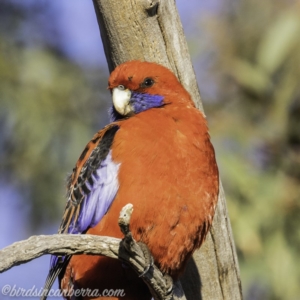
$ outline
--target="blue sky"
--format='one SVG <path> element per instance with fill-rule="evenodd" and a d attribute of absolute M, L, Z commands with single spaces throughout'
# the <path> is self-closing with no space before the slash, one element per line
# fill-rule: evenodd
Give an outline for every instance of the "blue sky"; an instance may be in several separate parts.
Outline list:
<path fill-rule="evenodd" d="M 55 21 L 62 35 L 61 44 L 70 57 L 80 63 L 89 64 L 106 64 L 105 57 L 101 41 L 97 22 L 92 1 L 74 0 L 71 6 L 69 1 L 65 0 L 58 1 L 57 0 L 52 2 L 56 11 L 59 12 Z M 201 16 L 208 12 L 217 8 L 219 4 L 218 0 L 203 1 L 195 0 L 178 0 L 176 3 L 183 25 L 185 32 L 191 37 L 195 32 L 195 25 Z"/>

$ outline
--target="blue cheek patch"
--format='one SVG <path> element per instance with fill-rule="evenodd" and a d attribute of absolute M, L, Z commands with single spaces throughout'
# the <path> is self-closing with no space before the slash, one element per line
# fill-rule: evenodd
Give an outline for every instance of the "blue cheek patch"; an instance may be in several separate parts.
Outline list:
<path fill-rule="evenodd" d="M 160 95 L 155 95 L 144 93 L 137 93 L 133 92 L 131 98 L 130 102 L 132 103 L 134 110 L 135 113 L 139 113 L 152 108 L 159 107 L 163 105 L 163 101 L 164 97 Z"/>
<path fill-rule="evenodd" d="M 138 93 L 132 92 L 130 102 L 133 107 L 135 115 L 136 114 L 145 111 L 149 109 L 162 106 L 164 104 L 163 101 L 164 97 L 160 95 L 155 95 L 144 93 Z M 113 106 L 109 109 L 110 121 L 112 122 L 123 119 L 125 117 L 123 116 L 117 112 L 114 106 Z"/>

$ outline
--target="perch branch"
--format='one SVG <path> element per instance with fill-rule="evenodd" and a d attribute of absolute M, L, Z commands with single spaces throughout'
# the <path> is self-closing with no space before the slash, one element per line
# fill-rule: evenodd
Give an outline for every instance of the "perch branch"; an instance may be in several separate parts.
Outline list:
<path fill-rule="evenodd" d="M 121 211 L 119 221 L 119 225 L 126 238 L 121 240 L 117 238 L 84 234 L 86 235 L 57 234 L 48 236 L 43 235 L 37 236 L 33 236 L 26 240 L 17 242 L 1 250 L 0 251 L 0 274 L 13 267 L 28 262 L 45 254 L 64 255 L 84 254 L 95 255 L 102 255 L 113 258 L 122 260 L 131 266 L 141 277 L 148 286 L 154 298 L 158 300 L 167 300 L 171 299 L 178 300 L 182 300 L 186 299 L 181 287 L 180 282 L 175 282 L 173 286 L 173 295 L 166 279 L 160 271 L 155 265 L 149 264 L 149 258 L 140 244 L 133 240 L 129 227 L 130 218 L 133 209 L 131 204 L 127 204 Z"/>

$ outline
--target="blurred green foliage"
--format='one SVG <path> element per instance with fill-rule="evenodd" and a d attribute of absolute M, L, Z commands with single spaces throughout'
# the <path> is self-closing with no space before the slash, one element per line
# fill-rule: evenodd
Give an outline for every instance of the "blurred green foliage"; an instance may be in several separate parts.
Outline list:
<path fill-rule="evenodd" d="M 213 13 L 198 21 L 201 38 L 191 40 L 190 47 L 197 66 L 202 59 L 206 68 L 205 83 L 199 82 L 221 173 L 239 257 L 245 300 L 291 300 L 300 299 L 300 84 L 300 1 L 286 0 L 251 0 L 245 1 L 223 0 L 223 10 Z M 64 181 L 67 173 L 71 171 L 84 145 L 98 129 L 107 123 L 106 111 L 110 98 L 106 89 L 107 71 L 81 68 L 72 63 L 44 38 L 51 36 L 51 29 L 33 25 L 33 36 L 24 35 L 24 21 L 35 22 L 40 10 L 27 10 L 3 0 L 0 4 L 0 112 L 0 183 L 13 186 L 23 197 L 25 205 L 30 207 L 30 215 L 32 226 L 53 219 L 59 220 L 64 206 Z M 11 199 L 2 199 L 8 203 Z"/>
<path fill-rule="evenodd" d="M 38 20 L 35 17 L 44 11 L 46 7 L 32 6 L 29 11 L 7 1 L 0 4 L 0 10 L 5 19 L 0 31 L 0 178 L 1 184 L 14 186 L 19 193 L 23 195 L 24 201 L 23 206 L 29 206 L 31 223 L 32 227 L 46 221 L 60 218 L 65 204 L 64 196 L 65 192 L 64 182 L 74 166 L 80 152 L 96 131 L 102 127 L 108 121 L 106 111 L 110 100 L 110 96 L 107 90 L 107 73 L 100 69 L 92 70 L 85 70 L 75 65 L 45 41 L 43 43 L 36 37 L 35 41 L 29 43 L 23 35 L 25 20 L 30 18 L 32 23 Z M 43 38 L 43 29 L 47 32 L 47 28 L 42 28 L 41 24 L 35 24 L 36 30 L 40 32 L 40 39 Z M 9 203 L 10 199 L 3 199 L 4 203 Z"/>
<path fill-rule="evenodd" d="M 204 106 L 209 119 L 211 133 L 216 150 L 230 215 L 235 240 L 238 251 L 243 286 L 246 299 L 278 299 L 291 300 L 300 299 L 300 80 L 300 1 L 263 0 L 237 1 L 226 0 L 220 14 L 206 16 L 199 26 L 199 30 L 204 31 L 209 44 L 201 50 L 203 55 L 210 53 L 213 59 L 210 70 L 211 89 L 215 91 L 212 96 L 204 96 Z"/>

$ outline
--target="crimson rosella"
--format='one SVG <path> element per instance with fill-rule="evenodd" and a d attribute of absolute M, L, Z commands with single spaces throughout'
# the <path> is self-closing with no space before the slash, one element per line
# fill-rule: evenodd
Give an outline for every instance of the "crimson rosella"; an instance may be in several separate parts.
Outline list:
<path fill-rule="evenodd" d="M 123 238 L 117 222 L 121 208 L 128 203 L 133 203 L 134 211 L 130 223 L 130 228 L 135 239 L 146 244 L 153 255 L 154 261 L 161 271 L 176 280 L 183 271 L 188 260 L 196 249 L 202 244 L 211 225 L 218 197 L 219 185 L 218 171 L 213 147 L 211 143 L 205 117 L 194 105 L 189 94 L 170 70 L 155 63 L 130 61 L 116 67 L 109 79 L 109 88 L 112 93 L 111 123 L 98 132 L 84 149 L 71 175 L 68 186 L 68 198 L 59 233 L 90 234 Z M 98 299 L 152 299 L 147 287 L 132 270 L 117 260 L 101 256 L 75 255 L 68 257 L 52 257 L 50 270 L 46 285 L 47 289 L 51 287 L 55 278 L 59 274 L 60 288 L 65 290 L 88 289 L 93 290 L 124 289 L 125 295 Z M 79 299 L 90 299 L 88 296 Z"/>

